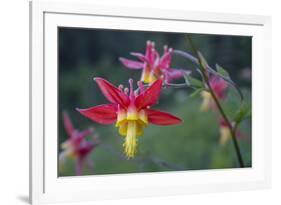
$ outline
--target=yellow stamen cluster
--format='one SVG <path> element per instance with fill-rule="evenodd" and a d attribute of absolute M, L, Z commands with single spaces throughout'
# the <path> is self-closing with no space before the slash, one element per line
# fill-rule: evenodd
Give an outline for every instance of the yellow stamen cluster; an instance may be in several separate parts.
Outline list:
<path fill-rule="evenodd" d="M 148 124 L 148 120 L 147 115 L 145 109 L 138 111 L 134 106 L 130 106 L 127 110 L 123 109 L 120 109 L 117 114 L 117 120 L 116 125 L 119 129 L 119 133 L 120 135 L 125 137 L 125 141 L 123 145 L 125 153 L 128 158 L 132 158 L 134 157 L 136 153 L 137 141 L 137 137 L 141 136 L 143 134 L 143 130 Z"/>
<path fill-rule="evenodd" d="M 136 137 L 137 135 L 137 125 L 136 121 L 128 121 L 127 126 L 127 134 L 125 139 L 125 143 L 123 144 L 124 148 L 124 150 L 128 158 L 133 158 L 136 153 L 137 141 Z"/>

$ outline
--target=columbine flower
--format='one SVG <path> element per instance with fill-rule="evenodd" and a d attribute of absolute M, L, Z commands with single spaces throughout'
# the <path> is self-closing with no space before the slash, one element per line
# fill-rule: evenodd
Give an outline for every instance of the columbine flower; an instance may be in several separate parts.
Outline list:
<path fill-rule="evenodd" d="M 77 176 L 82 174 L 83 164 L 84 161 L 87 156 L 96 146 L 98 144 L 97 139 L 93 139 L 92 141 L 88 141 L 84 138 L 94 133 L 92 128 L 87 129 L 83 131 L 80 131 L 74 128 L 70 118 L 68 114 L 64 111 L 63 116 L 64 126 L 67 134 L 69 137 L 69 139 L 62 143 L 61 147 L 63 150 L 60 154 L 59 158 L 61 166 L 63 164 L 67 156 L 68 157 L 69 157 L 76 160 L 76 172 Z"/>
<path fill-rule="evenodd" d="M 133 89 L 133 80 L 129 79 L 130 89 L 126 88 L 124 90 L 122 84 L 118 88 L 102 78 L 95 78 L 95 80 L 104 95 L 110 103 L 97 106 L 86 109 L 76 109 L 84 116 L 100 124 L 110 124 L 115 123 L 115 126 L 118 127 L 120 135 L 125 137 L 124 147 L 124 151 L 128 159 L 135 156 L 137 144 L 137 137 L 142 135 L 144 128 L 148 126 L 149 123 L 164 126 L 182 123 L 182 120 L 177 117 L 165 112 L 158 111 L 150 108 L 150 106 L 156 104 L 159 98 L 162 85 L 162 80 L 160 79 L 156 81 L 146 89 L 144 87 L 140 81 L 138 82 L 139 90 L 139 94 L 135 93 Z"/>
<path fill-rule="evenodd" d="M 231 133 L 229 128 L 226 122 L 221 118 L 219 121 L 220 138 L 219 141 L 221 145 L 225 145 L 229 140 L 230 138 L 231 140 Z M 241 139 L 245 137 L 241 130 L 240 131 L 237 127 L 236 130 L 236 136 L 237 138 L 241 138 Z"/>
<path fill-rule="evenodd" d="M 225 99 L 226 93 L 225 93 L 228 86 L 224 79 L 220 79 L 222 78 L 212 76 L 210 79 L 210 85 L 217 97 L 222 100 Z M 203 99 L 200 110 L 202 111 L 206 111 L 210 108 L 212 108 L 214 107 L 214 103 L 211 94 L 207 91 L 203 91 L 202 90 L 201 95 Z"/>
<path fill-rule="evenodd" d="M 221 145 L 225 145 L 228 140 L 230 139 L 231 135 L 230 129 L 229 128 L 227 124 L 224 120 L 221 119 L 219 123 L 220 136 L 220 140 L 219 141 Z"/>
<path fill-rule="evenodd" d="M 165 82 L 169 82 L 174 79 L 179 79 L 177 78 L 183 77 L 186 71 L 179 69 L 174 69 L 170 67 L 171 65 L 172 53 L 173 49 L 166 46 L 164 46 L 164 52 L 161 58 L 155 48 L 154 42 L 148 41 L 147 41 L 145 54 L 132 52 L 131 55 L 132 55 L 136 57 L 141 61 L 130 60 L 125 58 L 120 57 L 119 59 L 123 64 L 125 66 L 131 69 L 142 69 L 142 73 L 141 80 L 145 83 L 152 83 L 158 79 L 160 78 L 164 78 Z"/>

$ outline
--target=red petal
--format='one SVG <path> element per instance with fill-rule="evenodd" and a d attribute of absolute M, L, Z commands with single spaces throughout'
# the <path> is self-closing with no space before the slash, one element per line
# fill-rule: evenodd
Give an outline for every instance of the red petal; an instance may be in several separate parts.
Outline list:
<path fill-rule="evenodd" d="M 98 123 L 103 124 L 111 124 L 115 122 L 117 117 L 116 111 L 117 111 L 116 105 L 112 104 L 104 104 L 106 105 L 101 105 L 93 107 L 86 109 L 75 109 L 78 111 L 84 116 Z"/>
<path fill-rule="evenodd" d="M 82 143 L 78 149 L 79 150 L 77 150 L 80 157 L 83 158 L 92 151 L 95 146 L 91 143 L 89 142 L 84 141 L 86 142 L 84 143 Z"/>
<path fill-rule="evenodd" d="M 153 64 L 154 62 L 154 57 L 155 55 L 153 51 L 154 47 L 152 44 L 152 42 L 148 42 L 150 43 L 147 43 L 146 48 L 145 57 L 148 59 L 149 63 Z"/>
<path fill-rule="evenodd" d="M 78 137 L 82 139 L 92 134 L 93 132 L 93 128 L 90 128 L 86 129 L 78 133 Z"/>
<path fill-rule="evenodd" d="M 190 73 L 184 70 L 178 69 L 168 69 L 166 70 L 165 71 L 165 77 L 168 82 L 172 81 L 171 80 L 180 78 L 184 76 L 184 74 L 186 74 Z"/>
<path fill-rule="evenodd" d="M 161 58 L 160 62 L 159 64 L 160 68 L 167 69 L 170 67 L 171 61 L 171 54 L 170 52 L 166 52 Z"/>
<path fill-rule="evenodd" d="M 150 87 L 137 97 L 135 103 L 138 109 L 141 109 L 151 105 L 156 104 L 159 98 L 162 86 L 162 81 L 163 80 L 159 79 L 153 83 Z"/>
<path fill-rule="evenodd" d="M 75 129 L 74 128 L 70 118 L 67 112 L 64 112 L 63 115 L 63 120 L 65 129 L 69 137 L 71 137 Z"/>
<path fill-rule="evenodd" d="M 158 52 L 155 50 L 154 51 L 154 57 L 153 61 L 154 59 L 153 63 L 155 63 L 155 62 L 160 60 L 160 56 Z"/>
<path fill-rule="evenodd" d="M 183 123 L 181 122 L 183 121 L 179 118 L 175 116 L 168 113 L 156 110 L 151 109 L 147 109 L 148 119 L 149 123 L 151 123 L 157 125 L 163 125 L 163 126 L 167 125 L 171 125 Z"/>
<path fill-rule="evenodd" d="M 225 91 L 228 85 L 227 85 L 226 81 L 223 80 L 223 79 L 215 77 L 214 77 L 210 79 L 210 84 L 216 95 L 221 99 L 223 99 L 225 96 Z"/>
<path fill-rule="evenodd" d="M 119 59 L 123 65 L 129 68 L 134 69 L 142 69 L 143 67 L 143 63 L 138 61 L 131 60 L 124 58 L 120 57 Z"/>
<path fill-rule="evenodd" d="M 130 54 L 136 57 L 140 60 L 144 62 L 148 62 L 148 59 L 141 53 L 131 52 Z"/>
<path fill-rule="evenodd" d="M 94 147 L 92 146 L 94 145 L 90 145 L 83 147 L 79 148 L 79 153 L 80 157 L 84 158 L 85 156 L 91 152 Z"/>
<path fill-rule="evenodd" d="M 104 96 L 112 103 L 119 104 L 125 107 L 129 104 L 129 99 L 127 95 L 121 91 L 116 87 L 107 81 L 101 78 L 95 78 L 95 82 L 96 81 Z"/>

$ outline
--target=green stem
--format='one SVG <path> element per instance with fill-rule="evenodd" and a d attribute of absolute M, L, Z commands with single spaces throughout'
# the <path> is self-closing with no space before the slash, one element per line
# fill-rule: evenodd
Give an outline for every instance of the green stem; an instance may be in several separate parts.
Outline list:
<path fill-rule="evenodd" d="M 236 89 L 239 95 L 242 102 L 243 102 L 244 98 L 244 97 L 241 91 L 237 85 L 230 79 L 223 76 L 216 71 L 211 67 L 208 64 L 206 67 L 207 71 L 223 79 L 224 80 Z M 189 53 L 185 51 L 178 50 L 174 50 L 173 53 L 177 55 L 181 56 L 189 60 L 193 63 L 197 65 L 197 66 L 201 66 L 199 64 L 199 60 L 195 57 Z M 195 69 L 201 71 L 200 67 Z"/>
<path fill-rule="evenodd" d="M 174 88 L 179 88 L 177 89 L 183 88 L 187 88 L 196 89 L 196 88 L 186 84 L 186 83 L 175 84 L 173 83 L 164 83 L 163 86 L 163 88 L 171 88 L 169 87 Z M 140 88 L 138 88 L 134 91 L 137 93 L 141 92 L 140 91 Z M 144 86 L 144 87 L 148 87 L 151 86 L 147 84 L 145 85 Z"/>
<path fill-rule="evenodd" d="M 163 86 L 163 87 L 168 88 L 170 87 L 175 88 L 190 88 L 195 89 L 195 88 L 191 86 L 186 84 L 187 83 L 174 84 L 176 83 L 165 83 Z"/>
<path fill-rule="evenodd" d="M 217 97 L 209 82 L 209 78 L 205 68 L 204 67 L 200 57 L 197 50 L 194 45 L 190 36 L 188 34 L 188 39 L 194 54 L 195 54 L 197 59 L 198 59 L 199 65 L 199 67 L 202 73 L 203 79 L 204 80 L 215 103 L 221 115 L 229 128 L 234 145 L 237 157 L 241 168 L 245 167 L 244 164 L 240 149 L 237 141 L 236 134 L 235 130 L 227 116 L 222 107 L 222 106 Z"/>

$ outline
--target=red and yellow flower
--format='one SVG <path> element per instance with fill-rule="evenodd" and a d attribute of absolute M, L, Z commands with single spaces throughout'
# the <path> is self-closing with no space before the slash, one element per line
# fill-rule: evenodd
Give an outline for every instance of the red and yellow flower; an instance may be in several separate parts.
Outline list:
<path fill-rule="evenodd" d="M 180 69 L 171 68 L 172 53 L 173 49 L 166 46 L 164 46 L 164 52 L 162 56 L 160 57 L 159 53 L 156 51 L 154 42 L 148 41 L 147 41 L 145 54 L 132 52 L 131 54 L 139 59 L 139 61 L 131 60 L 121 57 L 119 59 L 122 63 L 122 64 L 128 68 L 133 69 L 142 69 L 142 73 L 141 80 L 145 83 L 152 83 L 158 79 L 163 78 L 165 82 L 170 82 L 171 80 L 181 78 L 187 71 Z"/>
<path fill-rule="evenodd" d="M 84 109 L 76 109 L 84 116 L 100 124 L 110 124 L 115 123 L 115 125 L 119 130 L 119 134 L 125 137 L 124 148 L 125 153 L 128 158 L 132 158 L 136 155 L 137 142 L 137 138 L 143 134 L 144 130 L 149 124 L 162 125 L 162 126 L 178 124 L 182 122 L 181 119 L 168 113 L 156 110 L 151 108 L 152 105 L 156 104 L 160 96 L 163 81 L 161 79 L 157 80 L 146 89 L 139 80 L 138 85 L 138 90 L 134 91 L 133 86 L 133 80 L 129 79 L 130 89 L 127 88 L 123 89 L 122 86 L 116 87 L 107 81 L 101 78 L 94 78 L 103 94 L 110 103 Z"/>

